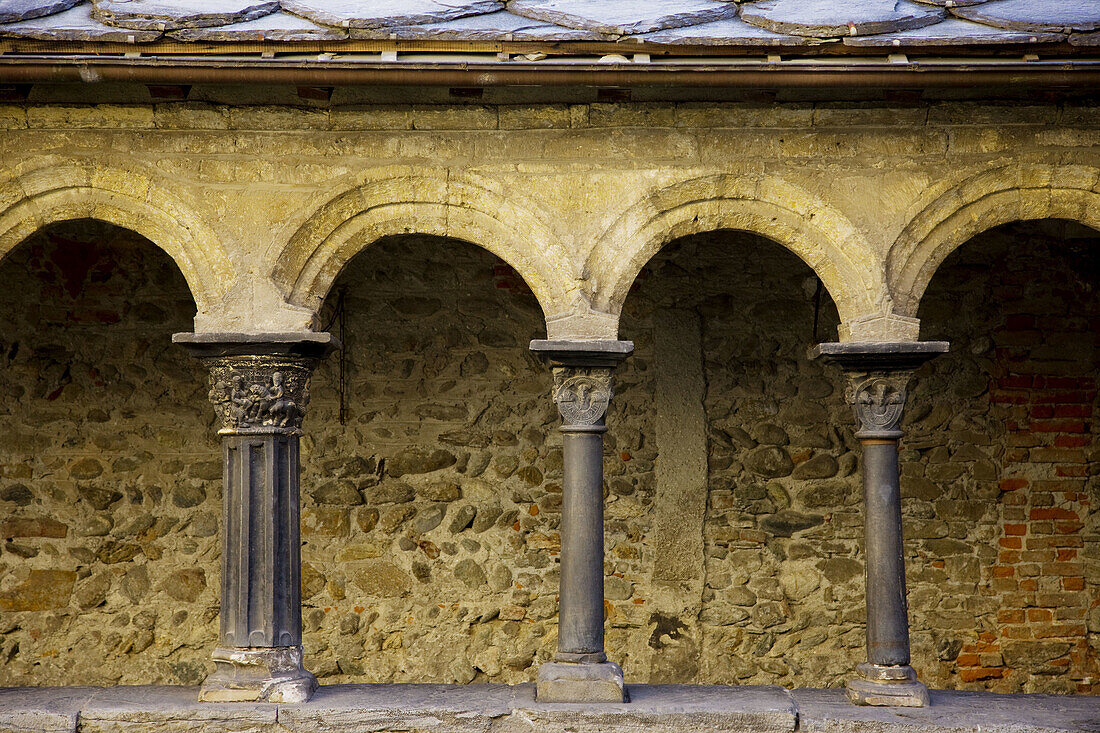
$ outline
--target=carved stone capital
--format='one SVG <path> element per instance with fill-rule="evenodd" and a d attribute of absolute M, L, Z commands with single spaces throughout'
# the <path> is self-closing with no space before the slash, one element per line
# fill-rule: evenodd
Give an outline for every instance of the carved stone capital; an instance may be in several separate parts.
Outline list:
<path fill-rule="evenodd" d="M 220 418 L 222 434 L 299 434 L 309 398 L 309 382 L 312 371 L 320 359 L 340 344 L 329 334 L 313 332 L 289 333 L 196 333 L 184 332 L 173 335 L 173 341 L 187 349 L 210 368 L 210 397 Z"/>
<path fill-rule="evenodd" d="M 611 373 L 616 366 L 633 352 L 633 343 L 626 341 L 594 341 L 534 340 L 530 346 L 532 352 L 547 360 L 551 366 L 554 379 L 553 398 L 564 421 L 563 430 L 578 432 L 601 432 L 605 429 L 603 421 L 612 396 Z"/>
<path fill-rule="evenodd" d="M 904 411 L 906 396 L 906 387 L 912 376 L 912 370 L 896 370 L 887 372 L 859 373 L 849 375 L 849 385 L 846 391 L 847 401 L 851 404 L 860 427 L 855 436 L 862 439 L 874 439 L 895 440 L 901 437 L 902 433 L 900 426 Z"/>
<path fill-rule="evenodd" d="M 554 383 L 553 399 L 557 405 L 566 427 L 584 427 L 601 425 L 612 397 L 611 368 L 592 368 L 564 367 L 553 367 Z"/>
<path fill-rule="evenodd" d="M 224 356 L 205 359 L 210 369 L 210 397 L 221 422 L 220 434 L 287 432 L 292 433 L 300 432 L 303 417 L 309 402 L 309 380 L 316 360 L 306 357 L 261 355 L 263 356 Z"/>

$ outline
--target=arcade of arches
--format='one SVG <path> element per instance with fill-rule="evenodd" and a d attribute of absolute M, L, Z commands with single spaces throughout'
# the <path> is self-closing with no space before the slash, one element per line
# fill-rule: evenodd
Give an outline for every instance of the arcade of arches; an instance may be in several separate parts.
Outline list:
<path fill-rule="evenodd" d="M 106 85 L 50 89 L 52 102 L 0 102 L 0 389 L 6 425 L 0 444 L 0 685 L 199 684 L 202 701 L 304 701 L 320 682 L 532 682 L 540 701 L 623 701 L 623 681 L 845 687 L 855 703 L 922 706 L 930 688 L 1093 694 L 1100 692 L 1100 464 L 1097 384 L 1100 324 L 1100 116 L 1092 105 L 921 101 L 918 105 L 718 102 L 382 104 L 361 90 L 287 103 L 285 89 L 193 88 L 190 101 L 136 102 L 133 89 Z"/>
<path fill-rule="evenodd" d="M 317 366 L 302 445 L 301 578 L 306 666 L 323 681 L 527 682 L 555 650 L 563 465 L 550 373 L 526 348 L 545 331 L 537 299 L 515 270 L 481 248 L 453 238 L 407 235 L 383 238 L 352 259 L 336 277 L 319 317 L 344 347 Z M 807 359 L 808 346 L 837 339 L 838 311 L 813 271 L 789 251 L 758 235 L 722 230 L 676 238 L 644 266 L 624 304 L 620 329 L 636 350 L 617 370 L 605 441 L 606 649 L 631 681 L 803 685 L 840 684 L 863 656 L 864 609 L 860 458 L 840 370 Z M 196 312 L 186 282 L 170 258 L 138 234 L 88 219 L 45 226 L 0 263 L 7 437 L 3 442 L 2 684 L 200 683 L 218 638 L 221 468 L 204 368 L 169 343 Z M 1098 667 L 1096 344 L 1100 326 L 1100 234 L 1070 221 L 1007 224 L 979 234 L 942 262 L 920 303 L 921 337 L 951 341 L 953 350 L 922 368 L 913 382 L 900 458 L 913 665 L 927 685 L 963 689 L 1095 692 Z"/>

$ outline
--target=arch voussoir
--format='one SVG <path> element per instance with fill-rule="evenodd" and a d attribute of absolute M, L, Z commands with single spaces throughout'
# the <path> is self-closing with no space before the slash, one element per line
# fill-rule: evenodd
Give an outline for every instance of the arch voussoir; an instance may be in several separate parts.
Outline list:
<path fill-rule="evenodd" d="M 899 313 L 906 316 L 915 316 L 923 294 L 943 261 L 960 246 L 982 232 L 1007 223 L 1052 218 L 1073 220 L 1100 230 L 1100 168 L 1080 165 L 1021 164 L 1000 167 L 977 174 L 945 192 L 914 217 L 891 246 L 886 262 L 887 283 Z"/>
<path fill-rule="evenodd" d="M 0 185 L 0 259 L 34 233 L 49 224 L 78 219 L 95 219 L 134 231 L 165 251 L 180 268 L 201 314 L 215 308 L 235 280 L 235 270 L 228 255 L 212 227 L 190 207 L 178 200 L 144 174 L 123 169 L 77 166 L 37 169 Z"/>
<path fill-rule="evenodd" d="M 454 238 L 475 244 L 498 256 L 516 270 L 532 290 L 546 314 L 556 313 L 567 302 L 566 285 L 573 277 L 570 260 L 565 249 L 539 217 L 496 192 L 468 181 L 455 181 L 446 177 L 404 174 L 378 178 L 338 194 L 319 207 L 298 226 L 282 250 L 271 273 L 272 280 L 291 304 L 317 310 L 340 271 L 350 259 L 378 239 L 391 235 L 420 234 Z"/>
<path fill-rule="evenodd" d="M 685 180 L 653 191 L 627 210 L 603 236 L 589 257 L 585 272 L 595 280 L 592 298 L 595 307 L 618 316 L 636 277 L 647 262 L 669 242 L 683 236 L 724 229 L 746 231 L 769 238 L 796 254 L 820 277 L 836 303 L 843 324 L 857 323 L 889 312 L 890 306 L 878 261 L 862 234 L 844 215 L 802 189 L 787 182 L 772 178 L 760 179 L 721 175 Z M 842 324 L 842 334 L 849 331 Z"/>

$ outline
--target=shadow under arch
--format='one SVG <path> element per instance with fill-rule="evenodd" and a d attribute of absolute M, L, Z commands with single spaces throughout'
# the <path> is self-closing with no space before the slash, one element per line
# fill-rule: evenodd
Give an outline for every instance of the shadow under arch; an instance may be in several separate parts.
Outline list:
<path fill-rule="evenodd" d="M 372 180 L 336 196 L 324 204 L 293 233 L 280 254 L 272 272 L 273 281 L 290 303 L 317 311 L 340 271 L 354 256 L 383 237 L 406 234 L 422 234 L 466 241 L 490 252 L 515 269 L 533 291 L 546 317 L 568 309 L 567 283 L 573 279 L 571 263 L 565 249 L 536 215 L 489 189 L 444 177 L 406 175 Z"/>
<path fill-rule="evenodd" d="M 89 218 L 55 222 L 34 232 L 0 261 L 0 343 L 4 344 L 5 361 L 0 386 L 4 396 L 5 439 L 0 447 L 0 463 L 17 466 L 21 497 L 1 510 L 5 520 L 49 522 L 50 534 L 9 532 L 33 551 L 6 555 L 4 614 L 22 620 L 27 633 L 6 639 L 23 650 L 8 657 L 0 677 L 6 685 L 155 683 L 194 684 L 201 682 L 217 631 L 217 620 L 206 613 L 217 604 L 221 463 L 204 460 L 219 444 L 209 426 L 206 369 L 171 346 L 171 334 L 190 329 L 196 311 L 193 294 L 178 266 L 164 250 L 132 230 Z M 140 654 L 155 638 L 173 647 L 173 665 L 165 665 L 153 654 Z M 135 634 L 146 635 L 123 657 L 117 654 L 118 639 L 135 639 Z M 13 580 L 27 595 L 12 597 Z M 162 601 L 171 613 L 149 610 Z M 200 479 L 192 469 L 208 466 Z M 103 633 L 108 624 L 119 636 Z"/>
<path fill-rule="evenodd" d="M 744 231 L 770 239 L 798 256 L 817 274 L 835 302 L 843 325 L 865 316 L 889 312 L 889 299 L 877 267 L 865 265 L 876 261 L 858 229 L 843 216 L 807 192 L 785 182 L 771 179 L 756 182 L 727 174 L 683 181 L 653 192 L 627 210 L 597 244 L 588 261 L 586 271 L 594 273 L 607 289 L 595 294 L 596 306 L 619 315 L 631 286 L 646 263 L 668 243 L 685 236 L 720 230 Z"/>
<path fill-rule="evenodd" d="M 891 246 L 886 262 L 887 280 L 899 314 L 915 317 L 922 297 L 937 270 L 947 257 L 962 245 L 984 231 L 1010 222 L 1049 219 L 1067 219 L 1100 231 L 1100 169 L 1086 166 L 1010 165 L 982 172 L 966 180 L 944 193 L 914 217 Z"/>
<path fill-rule="evenodd" d="M 216 233 L 202 218 L 166 190 L 141 173 L 116 169 L 105 171 L 76 166 L 37 170 L 0 184 L 0 259 L 38 230 L 55 223 L 81 219 L 99 220 L 135 232 L 168 254 L 180 269 L 195 301 L 200 316 L 218 305 L 235 280 L 235 270 Z"/>

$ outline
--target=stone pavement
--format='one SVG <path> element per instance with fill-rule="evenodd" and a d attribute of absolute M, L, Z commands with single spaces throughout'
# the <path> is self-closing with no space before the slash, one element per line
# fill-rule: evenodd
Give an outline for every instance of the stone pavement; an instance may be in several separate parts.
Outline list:
<path fill-rule="evenodd" d="M 198 688 L 159 686 L 0 688 L 0 733 L 48 733 L 104 731 L 154 732 L 191 731 L 311 731 L 382 731 L 459 733 L 584 732 L 685 731 L 776 733 L 783 731 L 874 733 L 901 731 L 908 733 L 1040 733 L 1059 731 L 1100 732 L 1100 696 L 1002 695 L 980 692 L 933 691 L 931 708 L 892 709 L 857 707 L 847 703 L 841 690 L 785 689 L 772 686 L 628 686 L 631 703 L 595 705 L 539 704 L 533 700 L 533 685 L 483 685 L 369 684 L 322 686 L 311 702 L 304 704 L 209 704 L 197 702 Z"/>

